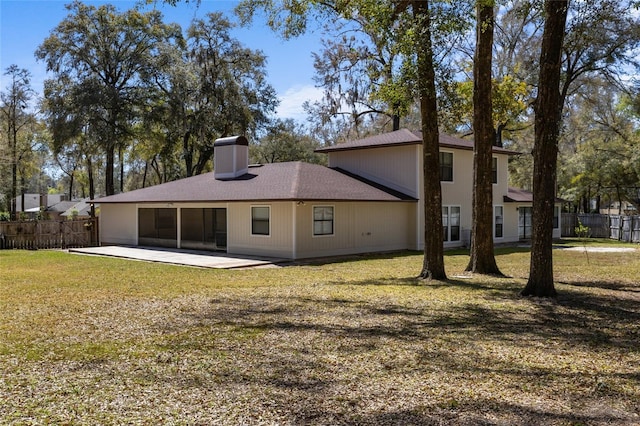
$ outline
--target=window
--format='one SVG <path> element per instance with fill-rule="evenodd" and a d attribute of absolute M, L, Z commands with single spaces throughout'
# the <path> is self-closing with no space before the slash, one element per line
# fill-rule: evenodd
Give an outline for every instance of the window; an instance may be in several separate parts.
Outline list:
<path fill-rule="evenodd" d="M 497 184 L 498 182 L 498 159 L 495 157 L 493 157 L 492 160 L 492 182 L 493 184 Z"/>
<path fill-rule="evenodd" d="M 553 215 L 553 228 L 556 229 L 560 228 L 560 209 L 558 206 L 554 206 Z"/>
<path fill-rule="evenodd" d="M 503 212 L 503 206 L 494 206 L 494 238 L 503 238 L 503 223 L 504 219 Z"/>
<path fill-rule="evenodd" d="M 326 235 L 333 235 L 334 231 L 334 208 L 331 206 L 314 206 L 313 211 L 313 236 Z"/>
<path fill-rule="evenodd" d="M 447 152 L 439 152 L 440 160 L 440 181 L 453 182 L 453 153 Z"/>
<path fill-rule="evenodd" d="M 452 206 L 443 206 L 442 209 L 443 235 L 443 241 L 447 242 L 450 241 L 460 241 L 460 207 Z"/>
<path fill-rule="evenodd" d="M 270 207 L 266 206 L 256 206 L 251 208 L 252 219 L 251 230 L 252 235 L 263 235 L 267 236 L 270 235 Z"/>

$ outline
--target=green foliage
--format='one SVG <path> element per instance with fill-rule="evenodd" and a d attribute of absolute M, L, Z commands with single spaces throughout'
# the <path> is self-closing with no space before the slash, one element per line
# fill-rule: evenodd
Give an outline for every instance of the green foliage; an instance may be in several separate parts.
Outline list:
<path fill-rule="evenodd" d="M 290 120 L 278 120 L 267 128 L 266 135 L 250 146 L 250 157 L 252 162 L 259 163 L 270 163 L 290 161 L 302 161 L 311 163 L 320 164 L 326 161 L 326 156 L 314 152 L 320 145 L 317 140 L 306 134 L 301 126 L 296 125 L 295 121 Z"/>
<path fill-rule="evenodd" d="M 574 230 L 578 238 L 589 238 L 591 234 L 591 232 L 590 228 L 582 224 L 582 223 L 579 219 L 578 222 L 578 226 L 576 226 Z"/>
<path fill-rule="evenodd" d="M 408 116 L 417 103 L 419 79 L 416 70 L 416 37 L 425 26 L 415 22 L 410 2 L 360 0 L 319 2 L 311 0 L 276 2 L 269 0 L 240 2 L 236 10 L 244 24 L 250 23 L 254 16 L 263 10 L 266 15 L 268 25 L 285 38 L 295 37 L 305 32 L 309 22 L 320 22 L 322 32 L 327 35 L 322 51 L 314 53 L 315 58 L 316 80 L 325 92 L 323 100 L 309 107 L 310 117 L 317 117 L 320 125 L 338 121 L 348 122 L 356 135 L 366 134 L 371 126 L 375 132 L 390 130 L 391 119 L 397 120 Z M 447 1 L 432 1 L 428 12 L 433 15 L 430 25 L 434 49 L 434 66 L 439 69 L 435 76 L 443 86 L 452 74 L 450 48 L 463 33 L 470 28 L 472 21 L 472 2 L 458 2 L 454 5 Z"/>
<path fill-rule="evenodd" d="M 524 81 L 518 81 L 517 75 L 506 75 L 498 79 L 492 79 L 492 97 L 494 130 L 502 132 L 518 129 L 528 117 L 526 114 L 532 94 L 532 88 Z M 443 112 L 445 119 L 444 126 L 454 129 L 464 128 L 468 132 L 472 132 L 473 110 L 473 80 L 467 80 L 459 82 L 452 82 L 453 93 L 449 94 L 457 100 L 456 106 Z"/>
<path fill-rule="evenodd" d="M 7 207 L 12 215 L 16 215 L 16 205 L 10 201 L 15 200 L 19 193 L 19 186 L 23 186 L 29 179 L 32 160 L 35 117 L 29 110 L 29 104 L 34 94 L 31 84 L 31 74 L 28 70 L 19 68 L 16 64 L 12 64 L 4 71 L 4 75 L 8 77 L 9 84 L 0 93 L 0 125 L 2 137 L 0 141 L 0 168 L 0 183 L 8 190 L 5 195 L 9 202 Z"/>
<path fill-rule="evenodd" d="M 212 169 L 213 141 L 219 137 L 235 134 L 255 134 L 269 122 L 277 104 L 276 92 L 266 81 L 266 56 L 243 46 L 230 35 L 234 25 L 218 12 L 194 21 L 184 35 L 178 26 L 165 24 L 159 11 L 142 12 L 138 7 L 121 13 L 112 5 L 96 7 L 74 2 L 68 6 L 69 14 L 40 46 L 36 54 L 56 76 L 45 82 L 45 112 L 52 135 L 52 144 L 58 163 L 71 183 L 84 178 L 92 189 L 95 177 L 104 178 L 102 193 L 113 193 L 118 179 L 115 172 L 116 162 L 129 172 L 120 183 L 122 188 L 133 189 L 208 171 Z"/>
<path fill-rule="evenodd" d="M 637 166 L 639 141 L 636 120 L 632 111 L 622 95 L 605 81 L 593 78 L 589 86 L 579 90 L 571 107 L 572 114 L 566 119 L 564 138 L 565 145 L 561 151 L 561 160 L 565 166 L 561 168 L 559 178 L 560 196 L 580 206 L 582 201 L 600 197 L 605 203 L 628 202 L 635 204 L 639 202 L 636 188 L 640 186 L 640 174 Z"/>
<path fill-rule="evenodd" d="M 143 13 L 135 9 L 120 13 L 111 5 L 104 5 L 97 8 L 76 1 L 66 7 L 70 13 L 52 32 L 36 51 L 36 56 L 45 62 L 48 70 L 55 74 L 55 78 L 47 83 L 50 87 L 45 92 L 49 119 L 55 126 L 54 137 L 59 145 L 71 142 L 82 134 L 88 135 L 93 142 L 105 155 L 105 189 L 107 194 L 113 194 L 115 190 L 114 172 L 116 151 L 124 149 L 131 140 L 131 126 L 148 101 L 147 92 L 143 87 L 152 79 L 155 58 L 160 57 L 159 49 L 166 41 L 179 36 L 179 28 L 163 24 L 159 11 Z"/>

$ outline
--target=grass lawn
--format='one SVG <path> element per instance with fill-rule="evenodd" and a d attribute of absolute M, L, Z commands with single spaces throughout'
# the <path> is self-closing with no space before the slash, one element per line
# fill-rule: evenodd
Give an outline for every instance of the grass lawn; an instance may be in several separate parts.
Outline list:
<path fill-rule="evenodd" d="M 469 256 L 462 252 L 448 252 L 445 261 L 450 281 L 423 283 L 415 280 L 423 260 L 420 253 L 362 257 L 340 262 L 269 269 L 208 270 L 123 260 L 74 255 L 57 251 L 0 251 L 0 424 L 13 424 L 254 425 L 385 425 L 640 425 L 640 252 L 610 253 L 554 250 L 558 300 L 522 299 L 517 293 L 525 286 L 530 257 L 527 249 L 499 249 L 497 263 L 508 278 L 462 276 Z M 583 243 L 566 241 L 560 247 Z"/>

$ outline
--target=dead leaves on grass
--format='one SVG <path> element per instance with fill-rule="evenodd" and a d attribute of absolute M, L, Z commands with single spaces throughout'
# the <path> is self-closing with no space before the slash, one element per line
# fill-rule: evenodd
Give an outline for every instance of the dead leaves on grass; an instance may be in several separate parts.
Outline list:
<path fill-rule="evenodd" d="M 22 350 L 14 333 L 0 353 L 0 419 L 7 423 L 54 423 L 145 424 L 438 424 L 633 424 L 638 422 L 640 351 L 637 345 L 640 309 L 633 293 L 599 286 L 562 285 L 560 298 L 553 302 L 518 298 L 518 280 L 479 277 L 430 285 L 406 285 L 412 263 L 406 256 L 394 259 L 368 260 L 361 271 L 358 262 L 324 266 L 304 266 L 276 271 L 217 273 L 216 277 L 232 276 L 243 285 L 209 287 L 195 281 L 187 291 L 158 297 L 113 292 L 53 306 L 40 305 L 23 320 L 3 329 L 5 334 L 26 327 L 29 321 L 43 328 L 29 331 Z M 382 283 L 375 281 L 375 275 L 387 277 Z M 28 359 L 28 349 L 38 356 Z"/>

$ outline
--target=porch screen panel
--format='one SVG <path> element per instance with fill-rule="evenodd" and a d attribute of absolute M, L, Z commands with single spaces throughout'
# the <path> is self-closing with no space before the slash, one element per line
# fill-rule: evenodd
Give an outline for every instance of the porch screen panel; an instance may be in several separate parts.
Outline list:
<path fill-rule="evenodd" d="M 202 209 L 192 209 L 188 208 L 181 210 L 181 230 L 182 246 L 186 242 L 191 241 L 201 243 L 203 239 L 203 231 L 202 226 L 203 222 L 202 215 Z"/>
<path fill-rule="evenodd" d="M 181 247 L 185 248 L 215 250 L 224 250 L 226 247 L 226 209 L 222 208 L 185 208 L 181 210 Z"/>
<path fill-rule="evenodd" d="M 173 240 L 177 239 L 177 209 L 160 208 L 156 209 L 157 213 L 157 222 L 158 238 L 163 239 L 169 239 Z"/>
<path fill-rule="evenodd" d="M 215 225 L 214 234 L 216 247 L 219 249 L 226 249 L 227 245 L 227 210 L 223 208 L 217 208 L 213 209 L 213 213 L 215 221 Z"/>
<path fill-rule="evenodd" d="M 169 247 L 177 247 L 177 210 L 170 208 L 140 208 L 138 211 L 138 244 L 143 245 Z"/>
<path fill-rule="evenodd" d="M 140 238 L 157 238 L 156 224 L 155 215 L 155 209 L 146 208 L 138 209 L 138 234 Z"/>

